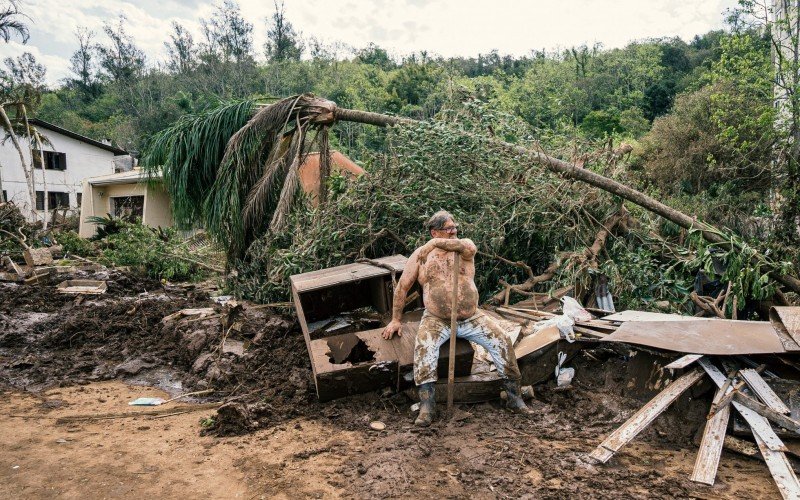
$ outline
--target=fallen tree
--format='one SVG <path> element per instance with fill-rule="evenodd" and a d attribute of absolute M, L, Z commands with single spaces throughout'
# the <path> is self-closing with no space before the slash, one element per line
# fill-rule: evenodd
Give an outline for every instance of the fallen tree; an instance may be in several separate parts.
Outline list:
<path fill-rule="evenodd" d="M 193 137 L 189 146 L 179 138 L 198 124 L 184 123 L 181 130 L 167 129 L 156 142 L 157 146 L 144 160 L 152 170 L 163 165 L 166 170 L 165 179 L 171 179 L 177 171 L 181 176 L 168 186 L 172 195 L 182 197 L 184 205 L 203 206 L 203 219 L 210 233 L 229 248 L 229 258 L 241 259 L 254 240 L 267 230 L 262 221 L 263 215 L 272 212 L 269 231 L 278 232 L 283 228 L 297 188 L 297 169 L 308 147 L 306 137 L 310 131 L 316 131 L 320 150 L 327 156 L 327 130 L 340 120 L 383 127 L 418 126 L 420 122 L 404 118 L 338 107 L 335 103 L 309 94 L 304 94 L 284 99 L 269 105 L 252 104 L 257 110 L 246 123 L 231 136 L 227 133 L 236 123 L 209 132 L 202 138 Z M 759 274 L 763 272 L 795 293 L 800 293 L 800 280 L 788 273 L 788 264 L 782 265 L 773 262 L 739 240 L 696 218 L 674 209 L 639 191 L 608 177 L 550 156 L 539 148 L 528 148 L 492 137 L 485 137 L 469 131 L 457 130 L 454 132 L 491 147 L 498 148 L 536 164 L 567 179 L 581 181 L 639 206 L 731 252 L 741 252 Z M 206 169 L 204 177 L 206 184 L 188 193 L 185 186 L 198 182 L 192 178 L 192 165 L 201 160 Z M 198 143 L 207 148 L 208 143 L 217 145 L 217 154 L 198 158 Z M 236 110 L 240 122 L 244 114 L 240 105 Z M 766 284 L 750 280 L 753 289 Z M 222 156 L 218 146 L 223 143 L 225 147 Z M 324 184 L 328 170 L 324 169 L 322 173 Z M 208 171 L 218 165 L 213 175 Z"/>

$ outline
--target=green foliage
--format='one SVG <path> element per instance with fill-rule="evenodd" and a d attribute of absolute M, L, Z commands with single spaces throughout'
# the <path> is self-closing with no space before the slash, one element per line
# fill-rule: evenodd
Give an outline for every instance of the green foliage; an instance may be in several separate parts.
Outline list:
<path fill-rule="evenodd" d="M 296 207 L 286 232 L 264 235 L 252 245 L 244 261 L 235 263 L 239 275 L 233 286 L 236 292 L 260 301 L 285 300 L 288 292 L 288 277 L 293 274 L 345 263 L 361 256 L 373 257 L 410 252 L 429 238 L 422 224 L 435 210 L 448 209 L 461 224 L 460 236 L 473 239 L 482 253 L 478 256 L 476 282 L 484 298 L 496 291 L 500 278 L 516 282 L 525 278 L 520 269 L 503 263 L 493 256 L 498 255 L 514 261 L 522 261 L 539 270 L 549 265 L 557 250 L 583 248 L 596 229 L 585 223 L 584 215 L 590 213 L 595 220 L 603 220 L 611 208 L 608 198 L 586 187 L 555 186 L 551 176 L 531 167 L 518 157 L 496 149 L 476 135 L 464 133 L 491 123 L 499 135 L 516 128 L 515 124 L 476 105 L 471 110 L 452 110 L 461 117 L 459 130 L 448 123 L 436 122 L 392 128 L 387 139 L 390 149 L 386 155 L 372 155 L 367 163 L 369 174 L 346 186 L 345 190 L 321 208 Z"/>
<path fill-rule="evenodd" d="M 173 229 L 159 230 L 140 224 L 121 222 L 119 232 L 109 235 L 99 242 L 101 262 L 118 266 L 128 266 L 153 278 L 173 280 L 181 280 L 198 279 L 204 276 L 204 272 L 191 262 L 191 256 L 185 246 L 185 240 L 178 235 L 177 231 Z"/>
<path fill-rule="evenodd" d="M 87 257 L 94 255 L 96 252 L 94 245 L 89 240 L 82 238 L 74 231 L 63 231 L 58 233 L 57 238 L 58 243 L 62 245 L 63 249 L 66 254 Z"/>
<path fill-rule="evenodd" d="M 194 115 L 186 115 L 169 127 L 155 135 L 149 145 L 142 162 L 144 168 L 152 175 L 162 175 L 171 199 L 174 219 L 182 227 L 191 228 L 202 218 L 204 204 L 210 188 L 214 184 L 229 138 L 246 124 L 253 113 L 255 102 L 251 100 L 245 100 L 226 103 Z"/>

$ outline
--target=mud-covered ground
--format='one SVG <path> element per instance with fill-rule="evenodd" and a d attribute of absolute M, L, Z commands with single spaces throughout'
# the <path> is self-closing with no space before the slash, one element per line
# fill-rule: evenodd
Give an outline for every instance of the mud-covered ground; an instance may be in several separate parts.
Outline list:
<path fill-rule="evenodd" d="M 695 387 L 606 465 L 591 465 L 583 457 L 642 405 L 648 394 L 630 383 L 631 362 L 614 350 L 592 349 L 576 356 L 574 389 L 562 392 L 553 391 L 552 382 L 537 386 L 533 418 L 504 412 L 499 402 L 460 406 L 464 413 L 458 421 L 437 420 L 430 429 L 415 429 L 410 399 L 404 394 L 365 394 L 322 404 L 315 399 L 305 344 L 293 319 L 265 308 L 219 306 L 199 291 L 102 271 L 74 277 L 108 279 L 107 294 L 80 299 L 55 293 L 54 286 L 64 275 L 36 285 L 0 284 L 0 382 L 3 387 L 0 440 L 7 451 L 0 463 L 0 497 L 159 495 L 163 496 L 396 497 L 637 497 L 776 497 L 778 493 L 763 463 L 724 451 L 715 487 L 705 487 L 689 481 L 697 447 L 693 442 L 705 419 L 710 397 L 707 386 Z M 65 423 L 55 418 L 73 414 L 129 412 L 129 398 L 162 394 L 137 384 L 155 386 L 172 394 L 213 388 L 197 402 L 224 402 L 218 414 L 212 410 L 164 416 L 141 416 Z M 215 307 L 215 316 L 200 321 L 193 317 L 162 320 L 180 309 Z M 372 431 L 368 424 L 376 419 L 386 424 L 385 431 Z"/>

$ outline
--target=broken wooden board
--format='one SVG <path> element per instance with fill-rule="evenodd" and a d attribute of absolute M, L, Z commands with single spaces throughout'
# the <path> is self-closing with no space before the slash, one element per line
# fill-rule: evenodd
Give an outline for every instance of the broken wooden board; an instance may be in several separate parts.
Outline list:
<path fill-rule="evenodd" d="M 589 456 L 601 463 L 605 463 L 626 444 L 633 439 L 684 392 L 703 377 L 703 371 L 696 368 L 681 376 L 639 410 L 622 425 L 608 436 Z"/>
<path fill-rule="evenodd" d="M 107 290 L 107 284 L 105 281 L 93 280 L 65 280 L 57 285 L 57 291 L 61 293 L 70 294 L 104 294 Z"/>
<path fill-rule="evenodd" d="M 495 372 L 485 372 L 454 378 L 454 402 L 461 403 L 477 403 L 491 401 L 497 399 L 500 395 L 503 385 L 503 379 Z M 437 402 L 442 403 L 446 402 L 447 396 L 447 377 L 440 377 L 436 384 L 436 396 Z"/>
<path fill-rule="evenodd" d="M 552 326 L 543 329 L 537 332 L 527 336 L 521 339 L 514 348 L 516 360 L 530 354 L 555 343 L 561 338 L 560 332 L 556 326 Z"/>
<path fill-rule="evenodd" d="M 408 374 L 413 370 L 413 342 L 400 342 L 405 336 L 413 340 L 416 335 L 405 335 L 388 340 L 384 339 L 383 328 L 339 335 L 311 341 L 312 364 L 317 392 L 320 401 L 326 401 L 353 394 L 368 392 L 385 387 L 398 388 L 401 376 Z M 470 375 L 472 366 L 473 351 L 468 341 L 459 338 L 456 343 L 456 374 L 461 377 Z M 449 359 L 449 341 L 440 348 L 438 372 L 440 378 L 446 378 Z"/>
<path fill-rule="evenodd" d="M 670 369 L 681 369 L 686 367 L 700 359 L 704 355 L 698 354 L 689 354 L 679 358 L 672 362 L 666 365 L 665 368 Z"/>
<path fill-rule="evenodd" d="M 767 322 L 714 319 L 696 319 L 691 321 L 647 321 L 625 322 L 613 333 L 601 340 L 605 342 L 620 342 L 646 346 L 684 353 L 714 355 L 766 354 L 787 352 L 771 324 Z"/>
<path fill-rule="evenodd" d="M 747 383 L 752 390 L 769 408 L 778 413 L 789 415 L 792 411 L 780 398 L 764 380 L 758 372 L 751 368 L 744 368 L 739 371 L 740 375 Z"/>
<path fill-rule="evenodd" d="M 754 434 L 758 434 L 759 436 L 770 450 L 783 452 L 789 450 L 774 431 L 767 420 L 753 411 L 736 401 L 732 401 L 732 405 L 747 422 Z M 725 387 L 727 378 L 723 373 L 706 358 L 702 358 L 697 362 L 705 371 L 719 388 Z M 733 390 L 731 386 L 726 387 L 726 394 Z"/>
<path fill-rule="evenodd" d="M 767 406 L 738 391 L 734 391 L 734 400 L 765 418 L 782 427 L 795 433 L 800 434 L 800 422 L 799 422 L 773 410 Z"/>
<path fill-rule="evenodd" d="M 800 499 L 800 484 L 788 459 L 783 452 L 771 450 L 758 433 L 757 434 L 754 429 L 753 434 L 754 438 L 773 478 L 783 498 L 795 500 Z"/>
<path fill-rule="evenodd" d="M 353 263 L 291 276 L 290 280 L 298 293 L 324 288 L 349 282 L 354 282 L 378 276 L 389 275 L 390 271 L 385 268 L 365 263 Z M 397 273 L 402 273 L 408 258 L 402 255 L 395 255 L 374 260 L 393 269 Z"/>
<path fill-rule="evenodd" d="M 713 486 L 716 476 L 720 458 L 724 442 L 726 431 L 730 416 L 730 405 L 727 405 L 720 410 L 710 419 L 706 423 L 692 474 L 690 478 L 692 481 Z M 718 389 L 714 399 L 716 403 L 724 396 L 725 387 Z"/>

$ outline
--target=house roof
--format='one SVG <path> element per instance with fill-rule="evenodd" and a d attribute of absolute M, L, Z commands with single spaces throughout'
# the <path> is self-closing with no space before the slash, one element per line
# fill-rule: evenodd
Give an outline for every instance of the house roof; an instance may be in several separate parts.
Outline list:
<path fill-rule="evenodd" d="M 129 171 L 88 178 L 86 180 L 90 185 L 95 186 L 119 184 L 124 184 L 146 182 L 151 179 L 160 180 L 162 177 L 160 173 L 151 175 L 137 168 Z"/>
<path fill-rule="evenodd" d="M 105 150 L 114 153 L 115 156 L 126 155 L 130 154 L 127 151 L 104 143 L 76 133 L 58 126 L 42 120 L 34 118 L 30 120 L 30 123 L 39 127 L 45 128 L 69 137 L 94 146 Z"/>

